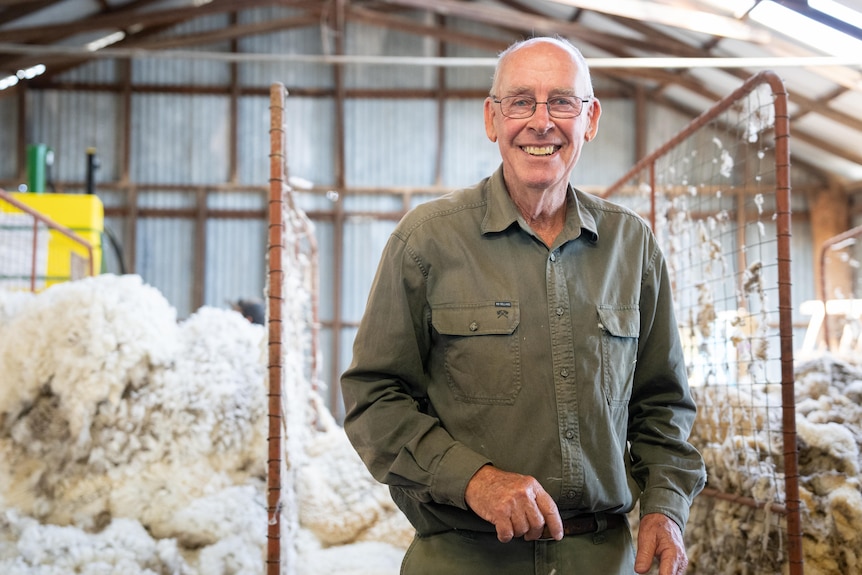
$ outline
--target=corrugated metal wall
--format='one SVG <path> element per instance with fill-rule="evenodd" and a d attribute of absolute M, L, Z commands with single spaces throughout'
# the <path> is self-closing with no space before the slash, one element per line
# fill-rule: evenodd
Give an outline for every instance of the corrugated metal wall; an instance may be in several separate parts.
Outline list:
<path fill-rule="evenodd" d="M 16 143 L 18 135 L 18 131 L 17 127 L 19 114 L 17 97 L 0 97 L 0 126 L 4 126 L 0 131 L 0 178 L 10 178 L 16 175 L 17 160 L 16 147 Z"/>
<path fill-rule="evenodd" d="M 297 190 L 296 201 L 314 219 L 321 262 L 322 375 L 334 389 L 330 399 L 338 414 L 336 378 L 349 362 L 355 327 L 360 318 L 382 248 L 402 211 L 451 188 L 472 184 L 494 171 L 500 163 L 497 147 L 486 139 L 481 108 L 493 74 L 490 68 L 446 68 L 408 66 L 344 65 L 344 89 L 381 93 L 347 98 L 343 110 L 344 188 L 338 189 L 339 126 L 333 66 L 293 61 L 221 61 L 210 58 L 152 58 L 127 61 L 96 60 L 62 74 L 62 81 L 76 84 L 76 89 L 30 89 L 25 92 L 25 111 L 20 110 L 18 97 L 0 97 L 0 186 L 16 188 L 24 174 L 18 148 L 18 119 L 23 112 L 26 143 L 47 143 L 57 154 L 52 178 L 68 193 L 84 192 L 86 149 L 95 147 L 99 161 L 96 190 L 106 206 L 106 225 L 121 246 L 125 267 L 162 291 L 183 319 L 201 304 L 223 307 L 241 297 L 262 297 L 265 284 L 266 194 L 269 170 L 269 85 L 277 80 L 295 92 L 286 103 L 288 164 L 291 176 L 311 182 L 311 191 Z M 609 185 L 635 161 L 635 106 L 630 100 L 604 99 L 599 138 L 585 147 L 572 181 L 588 189 Z M 437 43 L 413 35 L 350 23 L 343 39 L 347 53 L 368 55 L 437 56 Z M 337 39 L 324 27 L 310 26 L 241 39 L 234 44 L 236 52 L 268 54 L 333 54 Z M 648 112 L 650 150 L 690 119 L 658 107 Z M 220 29 L 229 22 L 224 15 L 202 18 L 163 33 L 161 37 Z M 290 9 L 274 7 L 241 12 L 240 23 L 272 21 L 298 15 Z M 447 55 L 489 57 L 494 55 L 467 47 L 449 47 Z M 120 272 L 121 255 L 105 247 L 107 271 Z M 206 47 L 212 51 L 231 52 L 230 42 Z M 406 91 L 408 98 L 382 94 L 384 90 Z M 438 100 L 440 90 L 459 90 L 458 94 Z M 466 31 L 479 26 L 460 24 Z"/>
<path fill-rule="evenodd" d="M 101 162 L 100 175 L 108 179 L 118 178 L 117 137 L 123 132 L 118 129 L 120 100 L 114 94 L 89 91 L 74 92 L 51 90 L 40 91 L 30 90 L 27 94 L 27 117 L 25 138 L 28 143 L 45 143 L 54 150 L 54 163 L 52 172 L 53 180 L 84 183 L 86 170 L 86 149 L 92 147 L 98 149 Z M 74 189 L 77 193 L 83 189 Z"/>

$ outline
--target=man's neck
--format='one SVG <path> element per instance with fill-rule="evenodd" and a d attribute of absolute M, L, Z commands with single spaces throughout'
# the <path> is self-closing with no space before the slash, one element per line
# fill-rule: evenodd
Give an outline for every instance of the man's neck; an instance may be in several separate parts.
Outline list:
<path fill-rule="evenodd" d="M 528 224 L 545 243 L 548 247 L 552 246 L 554 241 L 565 226 L 566 214 L 566 187 L 561 190 L 530 190 L 520 193 L 510 190 L 510 196 L 519 212 Z"/>

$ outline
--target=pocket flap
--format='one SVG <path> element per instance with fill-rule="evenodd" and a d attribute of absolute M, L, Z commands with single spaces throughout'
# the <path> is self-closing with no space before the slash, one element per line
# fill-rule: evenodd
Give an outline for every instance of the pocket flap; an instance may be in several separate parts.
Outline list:
<path fill-rule="evenodd" d="M 640 318 L 639 309 L 635 306 L 598 306 L 598 310 L 599 320 L 602 328 L 612 335 L 619 337 L 638 337 L 640 328 Z"/>
<path fill-rule="evenodd" d="M 465 304 L 449 304 L 432 306 L 432 324 L 439 333 L 452 336 L 493 335 L 503 335 L 512 334 L 519 323 L 519 307 L 517 301 L 496 301 Z"/>

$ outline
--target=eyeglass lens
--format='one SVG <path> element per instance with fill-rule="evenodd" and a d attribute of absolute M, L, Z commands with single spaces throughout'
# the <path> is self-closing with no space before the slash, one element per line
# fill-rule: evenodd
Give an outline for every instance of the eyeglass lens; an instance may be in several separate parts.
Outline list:
<path fill-rule="evenodd" d="M 513 118 L 526 118 L 532 116 L 539 104 L 543 104 L 547 106 L 548 112 L 552 117 L 561 118 L 572 118 L 578 116 L 581 111 L 583 102 L 580 98 L 562 97 L 558 97 L 546 102 L 538 102 L 532 98 L 520 96 L 509 96 L 499 100 L 503 114 L 508 117 Z"/>

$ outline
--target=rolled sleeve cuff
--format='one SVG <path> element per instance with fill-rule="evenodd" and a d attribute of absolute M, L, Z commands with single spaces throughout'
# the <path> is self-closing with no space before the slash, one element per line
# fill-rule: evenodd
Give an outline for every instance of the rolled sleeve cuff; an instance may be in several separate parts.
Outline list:
<path fill-rule="evenodd" d="M 650 513 L 659 513 L 667 516 L 677 523 L 682 533 L 685 533 L 685 527 L 689 517 L 691 502 L 685 497 L 674 491 L 666 489 L 654 489 L 642 494 L 640 502 L 640 517 Z"/>
<path fill-rule="evenodd" d="M 456 443 L 447 451 L 441 460 L 437 469 L 431 490 L 432 499 L 437 502 L 454 506 L 464 509 L 468 509 L 465 499 L 466 486 L 478 470 L 484 466 L 492 462 L 484 456 L 479 454 L 460 443 Z"/>

